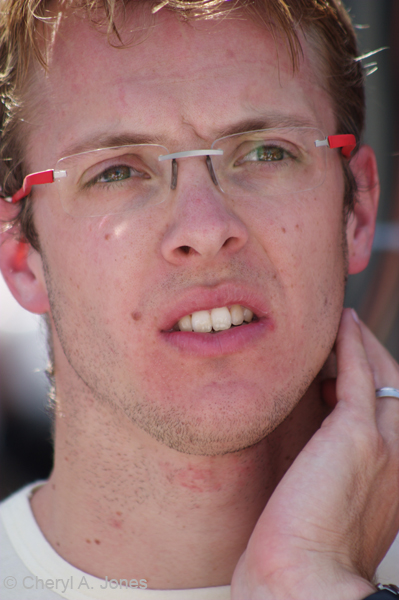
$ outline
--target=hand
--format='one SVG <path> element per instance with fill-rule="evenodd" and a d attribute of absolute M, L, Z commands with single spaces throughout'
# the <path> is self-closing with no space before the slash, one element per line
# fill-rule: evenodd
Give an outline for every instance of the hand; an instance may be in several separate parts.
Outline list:
<path fill-rule="evenodd" d="M 399 366 L 365 326 L 357 322 L 354 311 L 344 309 L 336 342 L 337 367 L 336 406 L 298 456 L 275 490 L 260 518 L 233 575 L 231 600 L 360 600 L 375 592 L 375 587 L 370 582 L 376 569 L 399 530 L 399 400 L 392 398 L 375 399 L 375 389 L 382 387 L 399 387 Z"/>

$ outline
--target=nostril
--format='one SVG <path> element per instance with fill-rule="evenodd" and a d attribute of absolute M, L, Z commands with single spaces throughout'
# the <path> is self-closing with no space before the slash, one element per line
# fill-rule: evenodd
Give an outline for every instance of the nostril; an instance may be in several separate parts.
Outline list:
<path fill-rule="evenodd" d="M 237 242 L 237 238 L 233 236 L 229 237 L 228 237 L 224 242 L 222 246 L 223 248 L 228 247 L 234 249 L 234 247 Z"/>
<path fill-rule="evenodd" d="M 190 247 L 188 246 L 181 246 L 180 249 L 184 254 L 188 255 L 190 251 Z"/>

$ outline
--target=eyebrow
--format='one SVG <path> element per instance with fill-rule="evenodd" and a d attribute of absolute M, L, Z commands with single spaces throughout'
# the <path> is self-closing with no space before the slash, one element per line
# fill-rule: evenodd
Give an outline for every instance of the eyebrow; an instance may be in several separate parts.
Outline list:
<path fill-rule="evenodd" d="M 274 114 L 270 114 L 259 117 L 242 120 L 229 127 L 221 129 L 216 133 L 216 139 L 231 135 L 252 131 L 284 127 L 303 127 L 320 128 L 313 122 L 305 117 L 301 117 L 288 115 Z"/>
<path fill-rule="evenodd" d="M 152 144 L 163 145 L 163 139 L 157 135 L 152 136 L 141 134 L 124 133 L 111 135 L 107 132 L 100 132 L 89 137 L 77 143 L 65 148 L 61 156 L 65 157 L 102 148 L 110 148 L 124 146 L 146 144 Z M 241 120 L 228 127 L 222 128 L 216 131 L 214 139 L 218 139 L 227 136 L 252 131 L 282 127 L 307 127 L 318 128 L 318 126 L 308 118 L 295 116 L 276 114 L 270 114 L 262 116 Z"/>
<path fill-rule="evenodd" d="M 150 137 L 147 135 L 133 134 L 129 133 L 113 134 L 110 135 L 106 132 L 101 132 L 85 139 L 76 144 L 67 147 L 62 153 L 62 157 L 65 157 L 102 148 L 109 148 L 132 145 L 149 144 L 160 144 L 160 138 L 157 136 Z"/>

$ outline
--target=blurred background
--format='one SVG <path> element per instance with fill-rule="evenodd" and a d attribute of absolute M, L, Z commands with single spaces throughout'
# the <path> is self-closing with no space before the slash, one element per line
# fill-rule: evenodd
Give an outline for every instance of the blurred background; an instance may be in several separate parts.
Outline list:
<path fill-rule="evenodd" d="M 381 182 L 381 196 L 372 257 L 368 268 L 360 274 L 350 277 L 347 290 L 346 305 L 355 307 L 361 317 L 395 357 L 399 361 L 399 102 L 399 2 L 395 0 L 344 0 L 357 27 L 361 55 L 380 48 L 389 47 L 377 54 L 363 60 L 363 66 L 369 65 L 370 74 L 366 79 L 367 105 L 367 120 L 365 142 L 370 144 L 376 152 Z M 372 73 L 376 65 L 379 69 Z"/>
<path fill-rule="evenodd" d="M 399 361 L 399 35 L 399 0 L 344 0 L 357 28 L 361 55 L 383 47 L 389 48 L 362 60 L 370 73 L 366 80 L 367 100 L 367 124 L 365 140 L 376 150 L 381 180 L 381 198 L 377 228 L 370 265 L 364 272 L 349 279 L 345 305 L 355 307 L 361 317 Z M 47 477 L 52 465 L 51 422 L 48 397 L 49 386 L 45 373 L 47 362 L 45 326 L 40 317 L 26 312 L 15 301 L 0 277 L 0 454 L 1 466 L 0 499 L 5 497 L 26 483 Z"/>

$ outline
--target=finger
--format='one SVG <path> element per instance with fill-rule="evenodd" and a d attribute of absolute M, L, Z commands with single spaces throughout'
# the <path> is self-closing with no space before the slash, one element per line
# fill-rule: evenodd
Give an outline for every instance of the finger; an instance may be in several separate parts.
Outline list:
<path fill-rule="evenodd" d="M 338 377 L 337 376 L 336 392 L 338 403 L 363 416 L 365 410 L 370 417 L 375 414 L 376 401 L 373 374 L 364 345 L 361 327 L 357 321 L 357 317 L 352 309 L 344 309 L 341 319 L 336 342 Z"/>
<path fill-rule="evenodd" d="M 393 358 L 383 345 L 381 344 L 364 323 L 360 322 L 360 324 L 364 346 L 373 375 L 375 388 L 388 387 L 399 388 L 399 365 Z"/>
<path fill-rule="evenodd" d="M 387 387 L 399 388 L 399 365 L 384 347 L 377 339 L 364 323 L 360 322 L 360 325 L 364 346 L 370 367 L 372 371 L 375 389 Z M 376 399 L 376 414 L 378 427 L 385 439 L 390 439 L 393 441 L 398 438 L 399 428 L 399 400 L 392 397 L 385 397 Z"/>

